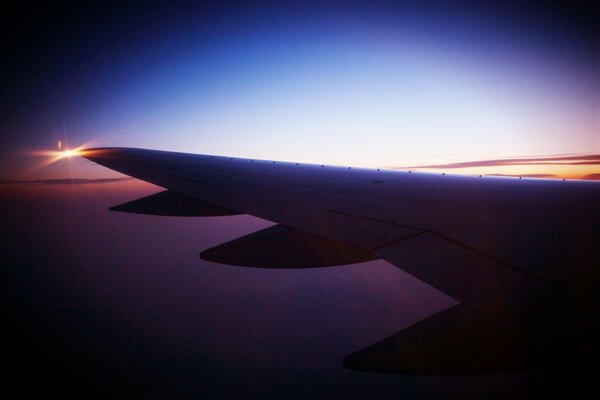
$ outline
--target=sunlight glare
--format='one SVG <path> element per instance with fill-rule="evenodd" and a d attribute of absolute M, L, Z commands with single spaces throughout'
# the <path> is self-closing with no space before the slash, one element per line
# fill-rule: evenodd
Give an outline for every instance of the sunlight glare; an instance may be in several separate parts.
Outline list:
<path fill-rule="evenodd" d="M 59 156 L 59 158 L 69 158 L 79 154 L 79 151 L 76 149 L 69 149 L 61 152 L 61 153 Z"/>
<path fill-rule="evenodd" d="M 73 149 L 64 149 L 61 142 L 57 143 L 57 147 L 62 147 L 63 149 L 59 151 L 55 150 L 36 150 L 27 152 L 26 155 L 28 155 L 42 158 L 41 162 L 33 168 L 32 172 L 45 168 L 52 164 L 59 162 L 61 160 L 68 160 L 69 162 L 77 156 L 80 156 L 83 150 L 87 144 L 78 147 Z"/>

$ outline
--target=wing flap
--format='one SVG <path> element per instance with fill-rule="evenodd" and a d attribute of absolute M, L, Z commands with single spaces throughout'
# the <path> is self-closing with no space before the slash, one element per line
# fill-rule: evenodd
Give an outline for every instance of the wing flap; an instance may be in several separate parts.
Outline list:
<path fill-rule="evenodd" d="M 556 309 L 548 306 L 558 301 L 558 291 L 554 287 L 532 275 L 435 234 L 428 233 L 376 250 L 375 254 L 421 280 L 456 299 L 478 314 L 504 329 L 523 330 L 542 336 L 543 332 L 535 331 L 541 326 L 547 326 L 556 316 Z"/>
<path fill-rule="evenodd" d="M 229 209 L 193 198 L 170 190 L 166 190 L 158 193 L 108 208 L 113 211 L 151 215 L 170 216 L 220 216 L 239 215 L 240 213 Z"/>
<path fill-rule="evenodd" d="M 547 281 L 560 282 L 582 271 L 585 265 L 593 265 L 593 257 L 589 248 L 559 237 L 525 227 L 518 224 L 498 220 L 490 217 L 472 216 L 466 217 L 462 214 L 449 212 L 438 209 L 430 209 L 412 205 L 392 204 L 367 200 L 341 204 L 339 210 L 390 222 L 407 226 L 412 226 L 437 233 L 528 272 Z"/>
<path fill-rule="evenodd" d="M 204 251 L 200 254 L 201 258 L 208 261 L 231 265 L 262 268 L 274 268 L 279 269 L 324 267 L 349 264 L 369 261 L 377 259 L 371 252 L 342 242 L 311 234 L 280 225 L 276 225 L 220 245 Z"/>
<path fill-rule="evenodd" d="M 527 370 L 552 366 L 554 361 L 538 351 L 527 337 L 501 330 L 463 305 L 458 305 L 432 316 L 424 320 L 344 358 L 343 363 L 348 368 L 362 371 L 404 374 L 435 375 L 493 373 L 518 370 Z"/>

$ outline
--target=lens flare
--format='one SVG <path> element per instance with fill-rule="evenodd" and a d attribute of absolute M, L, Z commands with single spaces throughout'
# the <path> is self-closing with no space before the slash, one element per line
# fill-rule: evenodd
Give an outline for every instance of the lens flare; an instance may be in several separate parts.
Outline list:
<path fill-rule="evenodd" d="M 60 153 L 59 158 L 69 158 L 80 154 L 78 149 L 68 149 L 61 152 Z"/>
<path fill-rule="evenodd" d="M 65 148 L 60 141 L 56 144 L 59 150 L 40 150 L 27 152 L 26 154 L 30 156 L 38 157 L 42 159 L 40 163 L 34 167 L 33 172 L 47 167 L 62 160 L 70 160 L 80 155 L 86 145 L 71 149 Z"/>

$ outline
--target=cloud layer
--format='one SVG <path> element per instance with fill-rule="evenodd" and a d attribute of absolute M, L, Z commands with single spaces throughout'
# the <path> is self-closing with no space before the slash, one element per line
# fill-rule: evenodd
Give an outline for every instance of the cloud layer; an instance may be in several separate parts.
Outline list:
<path fill-rule="evenodd" d="M 442 169 L 454 169 L 461 168 L 484 167 L 509 166 L 517 166 L 524 165 L 524 166 L 537 165 L 600 165 L 600 154 L 585 154 L 583 155 L 553 156 L 538 156 L 519 158 L 510 158 L 451 163 L 443 164 L 425 165 L 401 167 L 396 167 L 400 169 L 412 168 L 417 169 L 421 168 Z"/>
<path fill-rule="evenodd" d="M 112 178 L 90 179 L 79 179 L 65 178 L 63 179 L 49 179 L 27 180 L 20 180 L 0 181 L 0 184 L 12 184 L 35 185 L 70 185 L 93 184 L 97 184 L 108 183 L 131 180 L 134 178 Z"/>

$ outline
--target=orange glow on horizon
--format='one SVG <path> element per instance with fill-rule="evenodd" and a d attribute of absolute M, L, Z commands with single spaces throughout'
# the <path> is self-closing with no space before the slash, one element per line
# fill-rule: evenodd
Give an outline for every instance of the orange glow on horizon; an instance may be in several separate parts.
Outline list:
<path fill-rule="evenodd" d="M 538 165 L 517 165 L 489 166 L 469 167 L 448 169 L 440 168 L 423 168 L 417 167 L 411 169 L 432 172 L 437 172 L 449 174 L 466 175 L 510 176 L 511 177 L 528 177 L 544 179 L 567 179 L 590 180 L 600 180 L 600 169 L 594 166 L 582 165 L 573 165 L 565 164 L 563 165 L 548 165 L 544 166 Z"/>
<path fill-rule="evenodd" d="M 600 180 L 600 154 L 572 154 L 570 155 L 542 156 L 522 157 L 508 157 L 497 159 L 460 162 L 454 162 L 443 164 L 410 166 L 397 169 L 408 169 L 451 174 L 483 175 L 558 179 Z"/>

